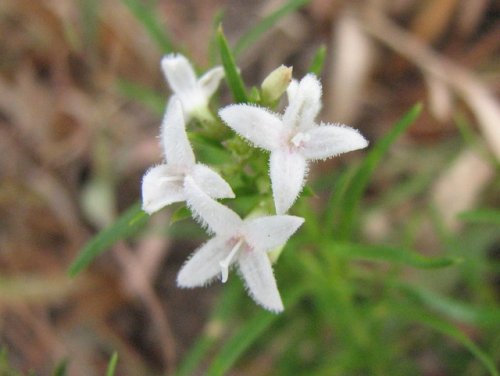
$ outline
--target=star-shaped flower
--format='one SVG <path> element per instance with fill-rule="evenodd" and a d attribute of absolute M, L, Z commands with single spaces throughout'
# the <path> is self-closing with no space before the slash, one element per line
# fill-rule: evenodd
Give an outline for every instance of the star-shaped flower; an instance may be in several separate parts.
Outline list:
<path fill-rule="evenodd" d="M 194 114 L 199 111 L 203 112 L 207 110 L 209 99 L 217 89 L 221 80 L 224 76 L 224 72 L 222 67 L 216 67 L 206 72 L 203 76 L 198 79 L 192 66 L 188 60 L 181 54 L 170 54 L 162 57 L 161 65 L 165 76 L 174 94 L 181 100 L 185 114 L 188 119 Z"/>
<path fill-rule="evenodd" d="M 185 181 L 185 190 L 187 197 L 187 202 L 193 213 L 215 236 L 195 251 L 191 257 L 180 270 L 177 280 L 178 286 L 190 288 L 205 285 L 220 275 L 223 282 L 227 281 L 229 268 L 236 263 L 246 285 L 249 293 L 256 302 L 271 311 L 278 312 L 283 311 L 283 305 L 277 287 L 270 261 L 267 252 L 285 243 L 288 239 L 303 223 L 303 218 L 285 215 L 277 216 L 268 216 L 243 220 L 232 210 L 207 196 L 197 185 L 193 179 L 188 177 Z"/>
<path fill-rule="evenodd" d="M 194 154 L 186 134 L 184 117 L 181 102 L 174 96 L 169 103 L 162 125 L 161 142 L 165 156 L 166 163 L 152 167 L 145 173 L 142 183 L 142 190 L 143 210 L 151 214 L 172 203 L 183 201 L 187 198 L 184 189 L 184 180 L 188 176 L 195 180 L 199 187 L 211 197 L 218 198 L 233 198 L 234 194 L 227 182 L 215 172 L 203 164 L 196 164 Z"/>
<path fill-rule="evenodd" d="M 350 151 L 365 148 L 369 144 L 364 137 L 355 129 L 339 124 L 316 124 L 315 119 L 321 109 L 321 84 L 314 75 L 308 74 L 298 83 L 293 81 L 287 90 L 289 103 L 283 115 L 271 112 L 264 108 L 245 104 L 230 105 L 220 110 L 219 115 L 228 126 L 255 145 L 271 152 L 270 157 L 270 174 L 274 199 L 277 213 L 282 214 L 287 212 L 294 202 L 302 189 L 308 168 L 308 161 L 315 160 L 323 160 Z"/>

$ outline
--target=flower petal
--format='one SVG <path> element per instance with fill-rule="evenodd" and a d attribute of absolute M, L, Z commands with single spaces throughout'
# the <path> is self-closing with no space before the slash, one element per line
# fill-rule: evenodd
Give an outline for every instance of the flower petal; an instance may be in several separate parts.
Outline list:
<path fill-rule="evenodd" d="M 182 106 L 180 101 L 175 95 L 169 102 L 161 127 L 161 139 L 164 150 L 165 158 L 169 164 L 183 165 L 190 168 L 195 162 L 195 157 L 187 136 L 185 128 L 185 121 Z"/>
<path fill-rule="evenodd" d="M 214 93 L 217 89 L 219 85 L 221 80 L 224 76 L 224 71 L 222 67 L 216 67 L 206 72 L 199 80 L 198 84 L 204 95 L 208 100 Z"/>
<path fill-rule="evenodd" d="M 272 150 L 278 147 L 281 143 L 283 131 L 283 124 L 278 116 L 263 108 L 250 105 L 240 104 L 238 105 L 231 105 L 226 107 L 219 111 L 220 116 L 226 124 L 240 135 L 254 144 L 267 150 Z"/>
<path fill-rule="evenodd" d="M 312 74 L 308 74 L 300 81 L 297 88 L 292 87 L 288 93 L 289 99 L 289 104 L 283 116 L 283 124 L 289 129 L 296 129 L 304 131 L 315 126 L 314 121 L 321 108 L 321 94 L 322 90 L 320 81 Z"/>
<path fill-rule="evenodd" d="M 196 250 L 193 253 L 183 266 L 180 271 L 177 277 L 177 283 L 179 287 L 191 288 L 208 284 L 221 273 L 221 268 L 219 262 L 225 258 L 230 250 L 227 245 L 227 238 L 224 238 L 216 236 Z"/>
<path fill-rule="evenodd" d="M 270 261 L 266 253 L 255 250 L 253 251 L 241 251 L 238 262 L 239 269 L 246 284 L 249 293 L 256 302 L 265 308 L 276 313 L 284 310 L 283 305 L 276 283 Z"/>
<path fill-rule="evenodd" d="M 270 250 L 286 243 L 290 236 L 301 226 L 305 219 L 295 216 L 281 215 L 279 216 L 270 216 L 251 219 L 244 222 L 243 229 L 244 235 L 247 241 L 253 248 L 265 250 Z"/>
<path fill-rule="evenodd" d="M 307 163 L 305 158 L 298 153 L 290 152 L 286 150 L 278 150 L 271 153 L 270 160 L 270 173 L 274 200 L 277 214 L 285 214 L 294 202 L 302 189 L 307 171 Z"/>
<path fill-rule="evenodd" d="M 209 196 L 213 198 L 234 198 L 235 196 L 231 188 L 227 182 L 218 174 L 214 171 L 206 166 L 198 163 L 193 168 L 190 175 L 196 183 L 200 189 L 206 193 Z"/>
<path fill-rule="evenodd" d="M 195 88 L 197 79 L 193 68 L 188 60 L 182 54 L 170 54 L 163 57 L 161 61 L 161 66 L 165 76 L 173 92 L 177 94 L 188 92 Z"/>
<path fill-rule="evenodd" d="M 321 125 L 310 130 L 306 134 L 310 136 L 307 141 L 304 141 L 301 152 L 304 157 L 311 160 L 316 160 L 329 158 L 347 152 L 364 148 L 368 145 L 368 142 L 356 129 L 342 125 L 329 125 Z"/>
<path fill-rule="evenodd" d="M 143 210 L 150 214 L 151 214 L 172 203 L 177 202 L 184 201 L 185 197 L 182 179 L 178 180 L 168 181 L 168 178 L 176 178 L 180 175 L 175 174 L 176 171 L 170 166 L 166 165 L 158 165 L 148 170 L 145 174 L 142 181 L 142 206 Z"/>
<path fill-rule="evenodd" d="M 292 79 L 286 91 L 287 93 L 288 103 L 292 102 L 297 92 L 299 86 L 299 82 L 296 79 Z"/>
<path fill-rule="evenodd" d="M 184 183 L 184 188 L 186 195 L 186 200 L 189 207 L 198 221 L 207 227 L 218 235 L 233 235 L 237 233 L 242 224 L 242 221 L 236 213 L 227 207 L 214 200 L 201 190 L 191 176 L 186 176 Z"/>

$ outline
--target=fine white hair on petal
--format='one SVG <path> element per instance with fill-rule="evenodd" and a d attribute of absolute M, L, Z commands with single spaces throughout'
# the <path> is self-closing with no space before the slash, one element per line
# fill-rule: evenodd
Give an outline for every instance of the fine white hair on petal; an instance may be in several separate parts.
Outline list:
<path fill-rule="evenodd" d="M 172 90 L 176 93 L 180 93 L 192 90 L 196 85 L 197 79 L 193 68 L 187 58 L 180 54 L 168 54 L 162 58 L 161 63 L 162 70 Z"/>
<path fill-rule="evenodd" d="M 340 124 L 323 124 L 312 129 L 307 132 L 308 138 L 304 143 L 301 152 L 304 157 L 311 160 L 320 160 L 330 158 L 347 152 L 364 148 L 368 145 L 368 141 L 356 129 Z"/>
<path fill-rule="evenodd" d="M 284 143 L 283 124 L 279 116 L 262 107 L 254 105 L 242 104 L 233 104 L 224 108 L 219 111 L 219 115 L 225 123 L 242 137 L 249 141 L 256 146 L 270 151 L 278 147 Z"/>
<path fill-rule="evenodd" d="M 198 84 L 204 95 L 207 99 L 211 97 L 217 89 L 221 81 L 225 74 L 223 68 L 218 66 L 218 67 L 213 68 L 208 71 L 199 79 Z"/>
<path fill-rule="evenodd" d="M 164 152 L 167 163 L 181 165 L 189 167 L 195 164 L 195 157 L 187 136 L 185 128 L 185 121 L 181 102 L 175 95 L 169 102 L 165 113 L 161 128 L 161 139 Z"/>
<path fill-rule="evenodd" d="M 287 150 L 276 150 L 271 153 L 270 160 L 270 173 L 274 200 L 277 214 L 285 214 L 294 203 L 302 189 L 308 171 L 306 159 L 300 154 L 296 152 L 290 152 Z"/>
<path fill-rule="evenodd" d="M 192 169 L 190 175 L 196 183 L 200 189 L 204 192 L 209 196 L 216 199 L 225 198 L 233 198 L 235 197 L 234 193 L 228 183 L 218 174 L 214 171 L 208 167 L 202 164 L 198 163 Z"/>
<path fill-rule="evenodd" d="M 149 214 L 151 214 L 172 203 L 176 202 L 185 201 L 185 196 L 182 181 L 164 181 L 165 178 L 175 176 L 175 170 L 170 166 L 162 164 L 151 168 L 144 174 L 142 181 L 142 209 Z"/>
<path fill-rule="evenodd" d="M 258 250 L 254 250 L 249 252 L 241 252 L 238 261 L 239 270 L 245 282 L 249 294 L 255 301 L 266 309 L 273 312 L 278 313 L 283 311 L 284 307 L 278 290 L 270 261 L 266 253 Z"/>
<path fill-rule="evenodd" d="M 299 82 L 297 89 L 293 88 L 291 98 L 283 116 L 283 123 L 286 128 L 291 129 L 295 129 L 305 131 L 316 125 L 314 121 L 321 108 L 321 98 L 322 92 L 321 83 L 314 74 L 308 74 Z"/>
<path fill-rule="evenodd" d="M 295 216 L 279 215 L 277 216 L 270 216 L 251 219 L 244 222 L 243 231 L 248 242 L 253 247 L 257 249 L 261 249 L 266 251 L 277 247 L 286 243 L 286 242 L 296 231 L 303 223 L 305 219 Z"/>
<path fill-rule="evenodd" d="M 197 220 L 210 231 L 214 232 L 218 235 L 223 235 L 234 234 L 238 232 L 243 222 L 235 212 L 211 198 L 201 190 L 192 177 L 187 176 L 184 181 L 184 189 L 186 196 L 186 200 L 189 207 L 192 211 L 195 218 Z"/>
<path fill-rule="evenodd" d="M 179 287 L 190 288 L 202 286 L 206 285 L 213 281 L 221 272 L 219 261 L 223 260 L 226 257 L 230 250 L 227 244 L 228 243 L 226 238 L 216 236 L 197 249 L 184 264 L 178 274 L 177 279 L 177 283 Z"/>

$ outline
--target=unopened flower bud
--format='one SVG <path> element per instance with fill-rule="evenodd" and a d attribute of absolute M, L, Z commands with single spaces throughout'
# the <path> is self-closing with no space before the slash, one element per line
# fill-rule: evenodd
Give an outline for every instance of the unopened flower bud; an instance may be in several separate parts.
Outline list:
<path fill-rule="evenodd" d="M 292 78 L 292 67 L 287 67 L 282 65 L 270 73 L 264 80 L 261 86 L 262 100 L 265 103 L 272 103 L 278 100 L 286 90 Z"/>

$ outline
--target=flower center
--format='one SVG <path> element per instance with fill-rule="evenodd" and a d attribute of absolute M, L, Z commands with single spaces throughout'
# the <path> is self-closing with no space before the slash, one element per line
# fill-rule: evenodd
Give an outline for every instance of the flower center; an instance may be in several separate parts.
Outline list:
<path fill-rule="evenodd" d="M 291 140 L 291 142 L 294 146 L 298 148 L 303 146 L 305 142 L 309 141 L 310 140 L 310 136 L 311 135 L 300 132 L 294 135 L 294 136 Z"/>
<path fill-rule="evenodd" d="M 223 260 L 219 262 L 221 269 L 221 279 L 224 284 L 228 279 L 229 267 L 229 264 L 230 266 L 232 260 L 237 254 L 241 248 L 243 244 L 243 239 L 240 239 L 234 246 L 227 257 Z"/>

